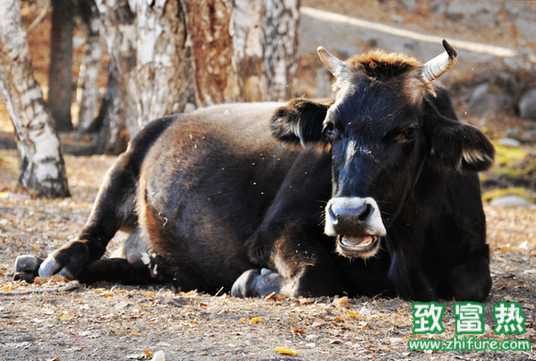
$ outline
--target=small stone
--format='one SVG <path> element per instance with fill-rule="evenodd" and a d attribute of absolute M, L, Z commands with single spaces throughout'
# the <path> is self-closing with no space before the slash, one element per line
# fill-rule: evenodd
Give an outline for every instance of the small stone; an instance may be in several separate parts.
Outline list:
<path fill-rule="evenodd" d="M 513 101 L 511 97 L 487 83 L 485 83 L 476 87 L 473 91 L 469 100 L 469 111 L 470 115 L 475 116 L 493 115 L 499 113 L 506 113 L 511 112 L 513 105 Z"/>
<path fill-rule="evenodd" d="M 521 117 L 531 119 L 536 119 L 536 89 L 531 89 L 522 96 L 520 100 L 518 105 L 519 109 L 519 113 Z"/>
<path fill-rule="evenodd" d="M 164 352 L 160 350 L 161 351 L 157 351 L 154 353 L 152 358 L 151 361 L 164 361 L 166 360 Z"/>
<path fill-rule="evenodd" d="M 509 196 L 504 196 L 498 197 L 493 199 L 490 203 L 491 206 L 502 207 L 527 207 L 531 205 L 531 203 L 526 199 L 522 197 L 515 195 L 507 195 Z"/>
<path fill-rule="evenodd" d="M 520 142 L 516 139 L 512 138 L 502 138 L 499 140 L 499 144 L 510 147 L 518 147 L 520 146 Z"/>

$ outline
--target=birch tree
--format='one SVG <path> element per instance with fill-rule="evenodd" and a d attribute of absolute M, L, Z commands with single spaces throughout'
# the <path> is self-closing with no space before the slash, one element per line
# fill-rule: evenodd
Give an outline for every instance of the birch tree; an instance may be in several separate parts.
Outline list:
<path fill-rule="evenodd" d="M 0 5 L 0 68 L 0 94 L 5 102 L 16 133 L 17 144 L 21 159 L 21 173 L 19 179 L 19 185 L 41 196 L 58 197 L 69 196 L 69 192 L 64 163 L 59 140 L 53 126 L 53 121 L 47 110 L 43 99 L 42 90 L 34 78 L 28 48 L 26 34 L 22 26 L 19 0 L 1 0 Z"/>
<path fill-rule="evenodd" d="M 193 65 L 195 77 L 195 91 L 197 103 L 203 106 L 228 101 L 254 101 L 286 99 L 290 94 L 289 84 L 296 71 L 297 51 L 297 35 L 299 16 L 299 0 L 270 0 L 260 1 L 238 0 L 211 0 L 199 1 L 186 0 L 188 12 L 188 29 L 191 40 Z"/>
<path fill-rule="evenodd" d="M 233 101 L 253 101 L 286 99 L 289 95 L 289 84 L 296 70 L 297 32 L 299 13 L 299 0 L 272 0 L 260 1 L 238 0 L 206 0 L 202 1 L 188 0 L 158 0 L 154 1 L 140 0 L 130 0 L 131 7 L 136 16 L 136 68 L 130 80 L 130 93 L 136 102 L 138 125 L 172 112 L 182 111 L 187 103 L 191 102 L 201 106 Z"/>
<path fill-rule="evenodd" d="M 99 99 L 98 78 L 102 55 L 100 33 L 100 21 L 98 11 L 93 0 L 84 0 L 78 2 L 79 6 L 79 12 L 85 29 L 85 41 L 84 52 L 80 67 L 77 88 L 77 101 L 79 105 L 78 124 L 78 129 L 79 133 L 85 133 L 93 128 L 98 112 Z"/>
<path fill-rule="evenodd" d="M 263 1 L 233 0 L 96 0 L 99 10 L 109 53 L 116 68 L 112 73 L 118 76 L 114 81 L 118 84 L 116 91 L 109 86 L 109 93 L 104 100 L 104 105 L 115 104 L 118 123 L 125 119 L 131 137 L 148 121 L 171 113 L 183 111 L 188 102 L 202 106 L 224 102 L 275 100 L 285 99 L 290 95 L 289 85 L 296 69 L 297 33 L 299 14 L 299 0 L 267 0 Z"/>
<path fill-rule="evenodd" d="M 100 17 L 102 34 L 105 40 L 108 53 L 111 59 L 109 69 L 107 90 L 103 100 L 99 114 L 99 121 L 101 125 L 100 133 L 97 140 L 97 152 L 116 154 L 124 150 L 128 139 L 127 126 L 130 118 L 136 123 L 136 116 L 134 105 L 130 99 L 128 88 L 129 79 L 136 63 L 135 38 L 134 15 L 131 11 L 127 0 L 95 0 Z M 131 137 L 136 133 L 132 132 Z"/>
<path fill-rule="evenodd" d="M 71 109 L 73 94 L 73 78 L 72 73 L 73 51 L 73 40 L 75 9 L 75 5 L 73 1 L 57 0 L 52 0 L 52 26 L 50 36 L 50 59 L 48 83 L 49 87 L 47 101 L 49 109 L 55 122 L 55 127 L 56 131 L 67 131 L 72 130 Z"/>

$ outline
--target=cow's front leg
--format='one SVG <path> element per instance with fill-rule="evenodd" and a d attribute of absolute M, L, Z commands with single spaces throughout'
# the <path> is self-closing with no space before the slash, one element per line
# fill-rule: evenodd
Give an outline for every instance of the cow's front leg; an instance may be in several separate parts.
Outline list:
<path fill-rule="evenodd" d="M 333 243 L 317 229 L 313 227 L 308 233 L 306 229 L 300 228 L 291 231 L 287 230 L 274 244 L 268 263 L 270 269 L 252 269 L 245 272 L 235 281 L 231 292 L 234 297 L 261 297 L 271 293 L 278 293 L 290 297 L 304 296 L 309 297 L 331 295 L 344 291 L 344 277 L 339 273 L 343 271 L 338 262 L 344 260 L 333 253 Z"/>
<path fill-rule="evenodd" d="M 263 297 L 272 293 L 280 293 L 283 285 L 283 277 L 277 273 L 265 268 L 259 269 L 251 269 L 244 272 L 234 283 L 231 290 L 231 295 L 235 297 Z"/>
<path fill-rule="evenodd" d="M 298 156 L 281 185 L 272 203 L 266 212 L 261 223 L 255 232 L 246 242 L 247 251 L 251 262 L 261 267 L 267 266 L 271 257 L 276 240 L 288 237 L 291 232 L 300 239 L 315 227 L 320 234 L 324 232 L 319 226 L 322 221 L 323 203 L 329 198 L 331 190 L 330 175 L 330 165 L 331 159 L 329 153 L 315 148 L 307 148 Z"/>
<path fill-rule="evenodd" d="M 465 261 L 449 270 L 447 280 L 448 285 L 445 297 L 449 298 L 453 298 L 457 300 L 484 301 L 489 294 L 492 284 L 489 265 L 489 245 L 484 245 L 478 249 L 473 250 L 466 255 Z"/>

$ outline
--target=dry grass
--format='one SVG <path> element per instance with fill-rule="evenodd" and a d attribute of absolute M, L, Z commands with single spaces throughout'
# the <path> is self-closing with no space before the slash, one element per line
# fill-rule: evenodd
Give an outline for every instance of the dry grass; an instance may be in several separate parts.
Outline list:
<path fill-rule="evenodd" d="M 3 360 L 46 359 L 57 357 L 61 360 L 108 360 L 125 359 L 127 355 L 141 358 L 145 352 L 163 349 L 170 360 L 265 360 L 424 359 L 451 360 L 453 353 L 407 353 L 406 342 L 412 336 L 410 304 L 399 299 L 366 298 L 350 299 L 319 298 L 315 299 L 287 299 L 275 297 L 265 300 L 242 300 L 223 295 L 215 297 L 203 294 L 178 292 L 168 287 L 128 287 L 109 284 L 102 284 L 65 293 L 16 296 L 0 296 L 0 340 L 0 352 Z M 30 253 L 43 256 L 76 234 L 84 223 L 104 173 L 113 161 L 112 157 L 103 156 L 81 157 L 65 157 L 73 198 L 60 200 L 32 199 L 25 195 L 13 192 L 16 180 L 16 152 L 0 150 L 0 291 L 7 292 L 38 289 L 62 282 L 55 279 L 48 284 L 30 285 L 10 281 L 11 268 L 16 255 Z M 492 247 L 494 288 L 489 303 L 506 299 L 516 299 L 521 303 L 527 316 L 528 337 L 535 343 L 536 260 L 536 221 L 534 209 L 504 209 L 487 207 L 489 238 Z M 456 354 L 457 359 L 498 359 L 525 360 L 533 356 L 525 353 L 491 354 Z M 298 357 L 280 356 L 273 349 L 281 346 L 297 351 Z M 451 313 L 446 318 L 449 338 L 453 330 Z"/>

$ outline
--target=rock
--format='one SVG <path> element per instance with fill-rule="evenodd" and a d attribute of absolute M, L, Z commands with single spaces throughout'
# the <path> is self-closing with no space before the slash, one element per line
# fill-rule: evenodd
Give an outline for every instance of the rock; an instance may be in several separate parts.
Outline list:
<path fill-rule="evenodd" d="M 519 34 L 524 37 L 526 41 L 530 42 L 534 42 L 534 35 L 536 32 L 536 23 L 533 21 L 519 17 L 518 17 L 515 22 L 516 27 Z"/>
<path fill-rule="evenodd" d="M 531 205 L 531 203 L 526 199 L 522 197 L 515 195 L 507 195 L 509 196 L 504 196 L 498 197 L 493 199 L 490 203 L 491 206 L 502 207 L 527 207 Z"/>
<path fill-rule="evenodd" d="M 156 351 L 153 356 L 151 360 L 152 361 L 164 361 L 166 360 L 164 352 L 160 350 L 161 351 Z"/>
<path fill-rule="evenodd" d="M 415 0 L 403 0 L 401 1 L 405 8 L 409 11 L 415 11 L 417 8 L 417 1 Z"/>
<path fill-rule="evenodd" d="M 501 7 L 500 2 L 484 1 L 476 1 L 454 0 L 449 3 L 445 14 L 453 19 L 459 19 L 463 18 L 470 19 L 476 25 L 488 26 L 495 23 L 497 14 Z"/>
<path fill-rule="evenodd" d="M 513 105 L 513 101 L 512 97 L 502 92 L 498 87 L 490 85 L 489 83 L 485 83 L 476 87 L 470 96 L 468 109 L 471 116 L 478 116 L 493 115 L 499 113 L 506 113 L 511 112 Z"/>
<path fill-rule="evenodd" d="M 531 89 L 524 94 L 521 98 L 518 105 L 519 109 L 520 116 L 524 118 L 532 119 L 536 119 L 536 89 Z"/>
<path fill-rule="evenodd" d="M 520 142 L 516 139 L 512 138 L 502 138 L 498 141 L 499 143 L 499 144 L 510 147 L 518 147 L 520 146 Z"/>

